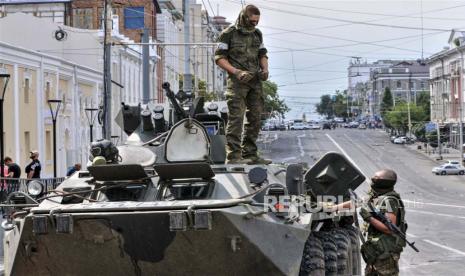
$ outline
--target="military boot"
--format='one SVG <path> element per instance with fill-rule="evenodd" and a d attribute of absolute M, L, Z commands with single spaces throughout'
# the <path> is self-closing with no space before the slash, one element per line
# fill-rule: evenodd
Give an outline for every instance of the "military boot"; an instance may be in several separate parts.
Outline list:
<path fill-rule="evenodd" d="M 228 159 L 226 160 L 226 164 L 232 164 L 245 165 L 253 162 L 253 160 L 251 159 L 246 158 L 243 158 L 239 159 Z"/>
<path fill-rule="evenodd" d="M 265 159 L 258 156 L 254 156 L 252 157 L 248 157 L 246 158 L 251 160 L 251 162 L 247 164 L 252 165 L 259 164 L 268 165 L 272 163 L 272 160 L 268 159 Z"/>

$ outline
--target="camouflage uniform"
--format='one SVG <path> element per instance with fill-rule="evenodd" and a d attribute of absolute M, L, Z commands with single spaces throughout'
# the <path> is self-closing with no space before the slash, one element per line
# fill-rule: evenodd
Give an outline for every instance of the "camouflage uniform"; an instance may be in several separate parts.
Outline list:
<path fill-rule="evenodd" d="M 367 242 L 362 247 L 362 253 L 367 264 L 365 271 L 365 276 L 395 276 L 399 274 L 399 266 L 398 264 L 401 253 L 406 244 L 399 238 L 393 235 L 388 235 L 379 231 L 370 224 L 368 227 L 368 235 Z M 373 197 L 370 199 L 376 208 L 378 208 L 383 214 L 387 212 L 396 214 L 397 224 L 401 230 L 406 231 L 405 214 L 404 205 L 398 193 L 392 191 L 377 197 Z M 372 258 L 370 259 L 370 254 Z"/>
<path fill-rule="evenodd" d="M 242 25 L 241 20 L 244 16 L 244 11 L 242 11 L 236 24 L 229 27 L 221 33 L 218 40 L 219 46 L 215 53 L 215 60 L 217 61 L 223 58 L 227 59 L 232 66 L 240 70 L 252 72 L 256 76 L 247 83 L 240 82 L 235 75 L 229 74 L 227 88 L 226 96 L 229 113 L 226 131 L 227 144 L 226 148 L 228 160 L 237 160 L 243 158 L 252 158 L 257 157 L 257 149 L 256 142 L 260 129 L 261 122 L 260 122 L 264 104 L 264 100 L 262 86 L 262 82 L 259 78 L 260 65 L 259 61 L 262 57 L 266 57 L 267 51 L 263 44 L 262 33 L 257 29 L 249 30 Z M 244 113 L 248 122 L 244 125 Z"/>

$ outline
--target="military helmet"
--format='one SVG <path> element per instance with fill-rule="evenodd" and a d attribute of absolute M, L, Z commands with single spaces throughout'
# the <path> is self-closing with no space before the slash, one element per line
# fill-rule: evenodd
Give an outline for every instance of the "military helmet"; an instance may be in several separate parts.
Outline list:
<path fill-rule="evenodd" d="M 387 169 L 382 169 L 384 170 L 377 171 L 371 180 L 372 180 L 371 187 L 376 190 L 386 190 L 393 189 L 394 185 L 395 185 L 397 180 L 397 176 L 395 172 L 393 170 Z"/>

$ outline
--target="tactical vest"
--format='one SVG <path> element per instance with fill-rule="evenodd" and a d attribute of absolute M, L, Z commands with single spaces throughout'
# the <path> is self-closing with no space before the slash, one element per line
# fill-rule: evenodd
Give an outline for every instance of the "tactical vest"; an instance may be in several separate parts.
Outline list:
<path fill-rule="evenodd" d="M 400 254 L 406 245 L 406 242 L 396 235 L 391 235 L 385 234 L 379 231 L 371 225 L 368 228 L 368 235 L 367 242 L 362 247 L 362 255 L 367 263 L 374 263 L 375 260 L 385 258 L 393 254 Z M 378 209 L 382 206 L 384 201 L 390 199 L 396 199 L 399 203 L 399 207 L 396 216 L 396 224 L 405 235 L 407 228 L 407 224 L 405 220 L 405 207 L 398 193 L 392 191 L 373 199 L 374 206 Z"/>

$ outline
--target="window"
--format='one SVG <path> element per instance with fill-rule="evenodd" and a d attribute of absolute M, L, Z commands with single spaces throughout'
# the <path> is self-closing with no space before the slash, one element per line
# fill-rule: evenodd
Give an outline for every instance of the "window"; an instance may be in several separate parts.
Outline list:
<path fill-rule="evenodd" d="M 51 160 L 52 158 L 52 142 L 51 131 L 47 129 L 45 139 L 46 153 L 45 160 Z"/>
<path fill-rule="evenodd" d="M 26 152 L 26 154 L 29 154 L 30 150 L 31 152 L 30 139 L 30 133 L 29 131 L 25 131 L 24 134 L 24 143 L 25 147 L 24 148 Z"/>
<path fill-rule="evenodd" d="M 385 82 L 383 79 L 381 82 L 381 87 L 384 88 L 385 88 Z"/>
<path fill-rule="evenodd" d="M 144 28 L 144 7 L 126 7 L 124 10 L 124 18 L 125 28 L 128 29 L 140 29 Z"/>
<path fill-rule="evenodd" d="M 424 89 L 425 87 L 425 82 L 423 81 L 421 81 L 420 85 L 421 89 Z"/>
<path fill-rule="evenodd" d="M 30 82 L 29 78 L 26 78 L 24 81 L 24 103 L 28 104 L 29 102 L 30 86 Z"/>
<path fill-rule="evenodd" d="M 397 81 L 397 89 L 401 89 L 402 88 L 402 84 L 401 81 Z"/>
<path fill-rule="evenodd" d="M 48 100 L 50 99 L 51 93 L 51 86 L 49 81 L 46 82 L 45 91 L 45 103 L 48 104 Z"/>
<path fill-rule="evenodd" d="M 73 10 L 73 27 L 85 29 L 93 29 L 93 9 L 91 8 L 78 8 Z"/>

